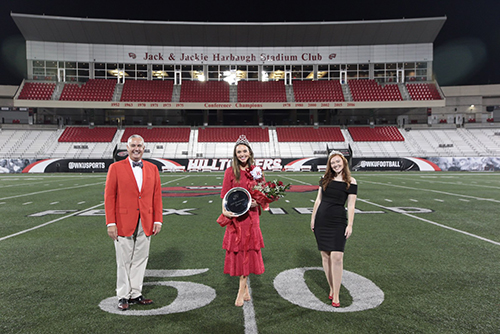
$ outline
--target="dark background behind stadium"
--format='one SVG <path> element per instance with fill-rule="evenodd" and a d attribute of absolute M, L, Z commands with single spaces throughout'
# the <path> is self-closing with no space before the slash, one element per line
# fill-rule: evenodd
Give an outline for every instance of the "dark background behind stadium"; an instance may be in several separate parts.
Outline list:
<path fill-rule="evenodd" d="M 168 21 L 237 22 L 286 22 L 377 20 L 447 16 L 447 21 L 434 42 L 434 73 L 439 84 L 443 86 L 462 85 L 500 84 L 500 21 L 497 16 L 500 11 L 500 2 L 496 0 L 454 1 L 343 1 L 317 0 L 297 2 L 287 1 L 201 1 L 196 2 L 184 1 L 145 1 L 128 3 L 121 1 L 83 0 L 50 0 L 44 1 L 2 0 L 0 4 L 0 85 L 19 85 L 26 76 L 26 65 L 25 42 L 23 37 L 10 16 L 11 12 L 28 14 L 113 19 Z"/>

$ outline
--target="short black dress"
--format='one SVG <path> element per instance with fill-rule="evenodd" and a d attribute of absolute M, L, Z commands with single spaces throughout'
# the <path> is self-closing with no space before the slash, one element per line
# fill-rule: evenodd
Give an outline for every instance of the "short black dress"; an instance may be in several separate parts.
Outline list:
<path fill-rule="evenodd" d="M 345 231 L 347 224 L 347 217 L 345 205 L 347 198 L 349 194 L 357 194 L 357 184 L 351 184 L 347 190 L 347 183 L 338 181 L 332 181 L 327 186 L 326 191 L 322 190 L 322 199 L 316 213 L 314 225 L 314 232 L 318 246 L 319 251 L 337 251 L 344 252 L 345 242 L 346 242 Z"/>

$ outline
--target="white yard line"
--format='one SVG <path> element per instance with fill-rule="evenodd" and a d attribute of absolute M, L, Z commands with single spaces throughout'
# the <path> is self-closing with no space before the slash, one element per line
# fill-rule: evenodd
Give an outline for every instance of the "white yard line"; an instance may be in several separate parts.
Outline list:
<path fill-rule="evenodd" d="M 434 225 L 440 227 L 451 230 L 457 232 L 488 242 L 496 245 L 500 245 L 500 243 L 471 233 L 454 228 L 423 218 L 407 213 L 397 212 L 403 215 L 423 221 Z M 358 198 L 357 200 L 362 202 L 376 206 L 387 210 L 393 212 L 391 209 L 382 205 L 365 200 Z"/>
<path fill-rule="evenodd" d="M 438 184 L 454 185 L 461 186 L 471 186 L 471 184 L 463 183 L 457 175 L 457 182 L 447 181 L 440 181 L 439 179 L 447 178 L 443 175 L 439 176 L 429 177 L 424 177 L 426 176 L 421 174 L 419 175 L 410 175 L 417 178 L 404 178 L 399 176 L 393 175 L 388 175 L 382 174 L 382 175 L 391 177 L 394 176 L 396 178 L 405 182 L 418 182 Z M 473 183 L 474 188 L 475 187 L 489 188 L 496 189 L 500 189 L 500 186 L 486 185 L 478 185 L 477 183 Z M 485 175 L 481 174 L 475 174 L 475 176 L 481 175 L 482 176 L 491 176 L 495 174 L 491 174 L 485 173 Z M 380 175 L 374 175 L 364 174 L 361 176 L 382 176 Z"/>
<path fill-rule="evenodd" d="M 255 317 L 255 313 L 252 299 L 249 301 L 245 301 L 243 306 L 244 320 L 245 334 L 254 334 L 258 333 L 258 331 Z M 251 296 L 252 296 L 252 292 L 250 284 L 250 277 L 248 277 L 247 282 L 250 295 Z"/>
<path fill-rule="evenodd" d="M 310 183 L 301 181 L 290 177 L 284 176 L 282 175 L 284 174 L 280 174 L 280 177 L 286 179 L 290 180 L 294 182 L 300 183 L 306 185 L 313 185 Z M 267 179 L 271 179 L 273 178 L 269 178 Z M 318 182 L 319 184 L 319 180 L 318 178 Z"/>
<path fill-rule="evenodd" d="M 19 235 L 23 234 L 28 232 L 48 225 L 79 214 L 103 205 L 102 203 L 92 207 L 78 211 L 62 217 L 56 219 L 42 224 L 19 232 L 6 236 L 0 238 L 0 241 Z M 47 190 L 43 191 L 28 193 L 20 195 L 13 196 L 1 198 L 0 199 L 1 200 L 16 198 L 20 197 L 36 195 L 49 192 L 79 188 L 96 185 L 103 184 L 103 182 L 98 182 L 100 183 L 96 183 L 78 186 L 72 187 L 60 188 Z M 184 177 L 164 183 L 165 184 L 173 182 L 187 178 L 188 176 L 184 176 Z M 78 204 L 82 204 L 85 202 L 81 202 Z"/>
<path fill-rule="evenodd" d="M 67 179 L 72 179 L 70 181 L 74 181 L 74 179 L 78 179 L 85 180 L 91 178 L 106 178 L 106 174 L 102 175 L 60 175 L 42 176 L 33 178 L 32 180 L 37 182 L 9 184 L 1 184 L 0 189 L 5 188 L 12 187 L 33 186 L 31 185 L 43 184 L 49 182 L 61 182 L 60 178 Z M 22 178 L 24 177 L 13 179 L 15 178 L 7 178 L 9 177 L 2 178 L 0 175 L 0 181 L 18 181 L 22 179 L 24 181 L 30 181 L 30 177 Z"/>
<path fill-rule="evenodd" d="M 187 175 L 187 176 L 182 177 L 172 180 L 165 182 L 161 184 L 162 186 L 170 183 L 185 179 L 191 177 L 191 175 Z"/>
<path fill-rule="evenodd" d="M 243 310 L 244 316 L 244 322 L 245 334 L 257 334 L 258 332 L 255 315 L 255 312 L 252 300 L 244 302 Z M 181 180 L 193 176 L 202 176 L 200 175 L 189 175 L 184 177 L 183 177 L 166 182 L 161 184 L 163 185 Z M 252 292 L 250 284 L 250 277 L 248 277 L 247 282 L 249 290 L 250 295 L 252 295 Z M 186 200 L 182 203 L 187 202 Z M 295 182 L 300 182 L 299 180 Z"/>
<path fill-rule="evenodd" d="M 62 220 L 82 213 L 86 211 L 90 210 L 103 205 L 103 203 L 100 203 L 100 204 L 78 211 L 62 217 L 56 219 L 36 226 L 16 233 L 2 237 L 1 236 L 0 241 L 14 237 L 28 232 L 51 224 Z"/>
<path fill-rule="evenodd" d="M 99 183 L 95 183 L 78 186 L 69 187 L 61 188 L 57 188 L 40 191 L 36 192 L 28 193 L 12 196 L 0 198 L 0 200 L 3 200 L 16 198 L 35 195 L 51 192 L 73 189 L 91 186 L 102 184 L 104 183 L 102 182 L 97 182 Z"/>
<path fill-rule="evenodd" d="M 91 178 L 102 178 L 105 180 L 106 176 L 105 174 L 101 175 L 74 175 L 68 174 L 70 175 L 58 175 L 42 176 L 35 178 L 23 177 L 14 179 L 15 178 L 6 178 L 2 179 L 0 175 L 0 181 L 27 181 L 27 183 L 2 184 L 1 183 L 0 188 L 13 187 L 18 187 L 29 186 L 47 183 L 61 182 L 62 180 L 70 182 L 73 181 L 82 181 L 87 180 Z"/>
<path fill-rule="evenodd" d="M 376 182 L 363 180 L 359 182 L 362 183 L 367 183 L 400 188 L 414 190 L 427 192 L 431 192 L 441 194 L 458 197 L 460 197 L 479 200 L 489 201 L 497 203 L 500 203 L 500 200 L 497 200 L 489 198 L 484 198 L 467 195 L 452 193 L 437 190 L 418 188 L 406 186 L 397 185 L 388 183 Z"/>
<path fill-rule="evenodd" d="M 43 180 L 39 182 L 34 182 L 23 184 L 16 184 L 2 185 L 1 184 L 0 189 L 12 187 L 33 186 L 32 185 L 42 184 L 47 182 L 47 180 Z M 60 182 L 59 179 L 58 182 Z"/>

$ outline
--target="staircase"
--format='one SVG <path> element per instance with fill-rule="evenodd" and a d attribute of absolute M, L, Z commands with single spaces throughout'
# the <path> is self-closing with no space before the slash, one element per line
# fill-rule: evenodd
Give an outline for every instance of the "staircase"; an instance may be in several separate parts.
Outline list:
<path fill-rule="evenodd" d="M 114 93 L 113 94 L 112 101 L 119 101 L 121 100 L 121 96 L 123 91 L 123 88 L 124 84 L 122 83 L 117 83 L 115 87 Z"/>

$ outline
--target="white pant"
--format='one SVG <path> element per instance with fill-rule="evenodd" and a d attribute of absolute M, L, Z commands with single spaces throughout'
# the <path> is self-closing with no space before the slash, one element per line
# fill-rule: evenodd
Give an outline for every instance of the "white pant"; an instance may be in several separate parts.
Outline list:
<path fill-rule="evenodd" d="M 125 299 L 136 298 L 142 295 L 143 281 L 148 260 L 150 244 L 150 237 L 145 236 L 140 219 L 138 225 L 133 236 L 129 237 L 123 237 L 119 236 L 115 243 L 117 270 L 117 286 L 116 291 L 118 299 L 127 298 Z"/>

